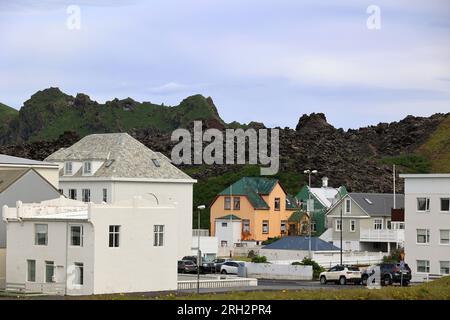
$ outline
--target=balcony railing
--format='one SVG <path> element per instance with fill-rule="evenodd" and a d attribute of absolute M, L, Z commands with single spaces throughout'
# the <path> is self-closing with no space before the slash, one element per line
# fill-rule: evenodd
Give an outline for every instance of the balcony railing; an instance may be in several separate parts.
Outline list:
<path fill-rule="evenodd" d="M 371 229 L 362 229 L 360 232 L 360 241 L 371 242 L 404 242 L 405 237 L 404 230 L 399 230 L 383 229 L 379 230 Z"/>

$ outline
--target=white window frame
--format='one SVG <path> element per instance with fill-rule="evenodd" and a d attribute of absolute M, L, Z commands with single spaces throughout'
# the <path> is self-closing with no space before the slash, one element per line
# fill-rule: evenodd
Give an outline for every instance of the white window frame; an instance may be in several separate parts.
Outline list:
<path fill-rule="evenodd" d="M 439 244 L 442 245 L 449 246 L 450 244 L 450 229 L 439 229 Z M 448 235 L 449 242 L 447 243 L 442 243 L 442 240 L 441 231 L 447 231 Z"/>
<path fill-rule="evenodd" d="M 430 243 L 431 236 L 430 229 L 423 228 L 425 229 L 416 229 L 416 244 L 419 245 L 429 245 Z M 425 238 L 426 242 L 418 242 L 419 230 L 425 230 Z"/>
<path fill-rule="evenodd" d="M 239 197 L 233 197 L 233 210 L 240 210 L 241 198 Z"/>
<path fill-rule="evenodd" d="M 27 259 L 27 282 L 32 282 L 32 283 L 36 282 L 36 260 L 31 259 Z M 30 263 L 33 263 L 34 265 L 34 269 L 32 275 L 33 273 L 33 279 L 30 279 Z"/>
<path fill-rule="evenodd" d="M 92 175 L 92 162 L 90 161 L 85 161 L 83 164 L 83 175 Z"/>
<path fill-rule="evenodd" d="M 383 230 L 383 219 L 381 218 L 375 218 L 373 222 L 374 222 L 374 226 L 373 224 L 374 230 Z M 377 226 L 380 226 L 380 228 L 377 228 Z"/>
<path fill-rule="evenodd" d="M 121 231 L 121 225 L 109 225 L 108 231 L 108 247 L 111 248 L 118 248 L 120 247 L 121 239 L 120 235 Z M 112 246 L 111 244 L 111 236 L 113 236 Z"/>
<path fill-rule="evenodd" d="M 416 269 L 417 273 L 426 274 L 430 273 L 430 261 L 428 260 L 416 260 Z M 419 261 L 421 262 L 425 262 L 425 269 L 429 270 L 427 271 L 419 271 Z"/>
<path fill-rule="evenodd" d="M 442 213 L 450 213 L 450 197 L 441 197 L 439 200 L 439 205 L 441 214 Z M 442 210 L 442 200 L 448 200 L 449 202 L 449 210 Z"/>
<path fill-rule="evenodd" d="M 70 232 L 70 236 L 69 243 L 71 247 L 83 247 L 84 238 L 84 234 L 83 225 L 77 224 L 70 224 L 69 227 Z M 80 229 L 80 244 L 78 245 L 74 245 L 72 241 L 73 240 L 72 231 L 73 233 L 72 228 L 75 227 L 79 227 Z"/>
<path fill-rule="evenodd" d="M 164 238 L 165 226 L 163 225 L 154 225 L 154 230 L 153 235 L 154 233 L 153 242 L 153 246 L 156 247 L 163 247 L 164 245 Z"/>
<path fill-rule="evenodd" d="M 225 196 L 224 199 L 224 210 L 231 210 L 232 205 L 232 201 L 231 196 Z"/>
<path fill-rule="evenodd" d="M 83 286 L 84 284 L 84 263 L 79 262 L 75 262 L 74 265 L 75 278 L 74 279 L 74 285 L 79 286 Z"/>
<path fill-rule="evenodd" d="M 340 232 L 342 229 L 342 220 L 340 219 L 335 219 L 335 230 L 336 232 Z M 339 226 L 340 228 L 337 227 Z"/>
<path fill-rule="evenodd" d="M 44 282 L 47 283 L 55 283 L 55 266 L 54 261 L 45 261 L 44 266 Z M 47 276 L 47 268 L 50 267 L 51 265 L 52 271 L 52 276 L 50 280 L 51 281 L 48 281 Z"/>
<path fill-rule="evenodd" d="M 88 203 L 91 202 L 91 190 L 86 188 L 87 189 L 82 189 L 82 202 Z M 86 199 L 85 194 L 86 193 L 88 193 L 89 196 L 87 197 L 90 199 Z"/>
<path fill-rule="evenodd" d="M 69 199 L 76 200 L 77 200 L 78 196 L 77 198 L 77 189 L 69 189 L 68 194 Z M 73 192 L 73 196 L 72 198 L 72 194 Z"/>
<path fill-rule="evenodd" d="M 430 212 L 430 197 L 417 197 L 416 200 L 416 211 L 418 212 L 425 213 Z M 419 199 L 424 199 L 426 200 L 425 205 L 425 210 L 419 210 Z"/>
<path fill-rule="evenodd" d="M 450 275 L 450 270 L 449 271 L 448 273 L 443 273 L 442 271 L 443 267 L 442 269 L 442 263 L 446 263 L 447 265 L 447 269 L 450 269 L 450 263 L 450 261 L 439 261 L 439 271 L 441 275 Z"/>
<path fill-rule="evenodd" d="M 67 176 L 73 175 L 73 163 L 72 161 L 68 161 L 64 163 L 64 175 L 69 175 Z"/>
<path fill-rule="evenodd" d="M 315 221 L 312 221 L 311 224 L 311 232 L 315 233 L 316 231 L 317 233 L 317 225 Z"/>
<path fill-rule="evenodd" d="M 344 213 L 347 214 L 351 214 L 351 200 L 350 198 L 346 198 L 345 201 L 345 208 Z"/>
<path fill-rule="evenodd" d="M 38 223 L 37 222 L 34 226 L 35 236 L 35 246 L 48 246 L 48 224 Z M 45 235 L 45 244 L 39 244 L 38 237 L 38 226 L 45 226 L 46 230 Z M 39 234 L 41 233 L 43 232 L 39 232 Z"/>
<path fill-rule="evenodd" d="M 227 228 L 228 227 L 228 223 L 226 222 L 221 222 L 221 227 L 223 228 Z"/>
<path fill-rule="evenodd" d="M 356 232 L 356 220 L 352 219 L 351 221 L 350 219 L 349 230 L 351 232 Z"/>
<path fill-rule="evenodd" d="M 103 202 L 107 203 L 108 201 L 108 190 L 107 188 L 103 188 L 102 191 L 102 198 Z"/>
<path fill-rule="evenodd" d="M 249 232 L 250 234 L 250 220 L 248 219 L 243 219 L 242 222 L 242 231 L 245 232 Z"/>
<path fill-rule="evenodd" d="M 262 234 L 269 234 L 270 229 L 269 228 L 269 220 L 263 220 L 262 223 Z"/>
<path fill-rule="evenodd" d="M 280 211 L 281 209 L 281 199 L 280 197 L 276 197 L 275 199 L 274 197 L 274 211 Z M 277 201 L 278 203 L 278 209 L 277 206 Z"/>

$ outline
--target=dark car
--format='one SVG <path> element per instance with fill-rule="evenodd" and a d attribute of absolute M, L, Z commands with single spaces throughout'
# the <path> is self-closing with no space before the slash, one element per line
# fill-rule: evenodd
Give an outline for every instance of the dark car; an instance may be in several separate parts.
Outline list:
<path fill-rule="evenodd" d="M 408 286 L 411 280 L 411 270 L 408 265 L 409 264 L 404 264 L 403 266 L 399 263 L 382 263 L 375 265 L 380 267 L 381 276 L 380 276 L 382 285 L 390 285 L 394 283 L 398 283 L 404 286 Z M 369 268 L 373 271 L 366 270 L 362 275 L 362 283 L 366 286 L 369 276 L 374 272 L 373 268 Z"/>
<path fill-rule="evenodd" d="M 221 258 L 217 258 L 213 260 L 214 268 L 215 266 L 215 271 L 216 273 L 220 273 L 221 269 L 221 267 L 225 262 L 230 260 L 231 259 Z"/>
<path fill-rule="evenodd" d="M 193 273 L 197 272 L 197 267 L 195 263 L 193 261 L 189 260 L 179 260 L 178 263 L 178 273 Z"/>
<path fill-rule="evenodd" d="M 188 260 L 193 261 L 197 266 L 197 256 L 185 256 L 181 259 L 184 260 Z"/>

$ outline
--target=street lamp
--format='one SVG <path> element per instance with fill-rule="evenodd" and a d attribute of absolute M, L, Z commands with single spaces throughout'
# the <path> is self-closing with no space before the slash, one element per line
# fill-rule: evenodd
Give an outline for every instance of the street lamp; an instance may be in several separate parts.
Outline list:
<path fill-rule="evenodd" d="M 307 209 L 309 216 L 309 225 L 308 229 L 309 237 L 309 250 L 308 252 L 310 260 L 312 258 L 311 253 L 311 223 L 312 215 L 310 205 L 311 207 L 311 190 L 310 192 L 311 186 L 311 175 L 313 174 L 317 174 L 318 172 L 317 170 L 313 170 L 307 169 L 308 170 L 304 170 L 304 174 L 308 174 L 308 198 Z"/>
<path fill-rule="evenodd" d="M 199 295 L 199 291 L 200 271 L 200 261 L 201 257 L 200 244 L 200 214 L 201 210 L 203 210 L 207 207 L 204 205 L 200 205 L 197 207 L 198 211 L 198 229 L 197 231 L 198 235 L 197 262 L 197 292 Z"/>

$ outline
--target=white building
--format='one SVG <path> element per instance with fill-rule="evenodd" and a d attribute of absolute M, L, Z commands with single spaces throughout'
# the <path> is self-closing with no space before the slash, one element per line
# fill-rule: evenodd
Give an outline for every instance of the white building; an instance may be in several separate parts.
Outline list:
<path fill-rule="evenodd" d="M 211 261 L 215 259 L 218 253 L 218 238 L 209 236 L 209 230 L 205 229 L 194 229 L 193 231 L 192 238 L 191 255 L 196 257 L 198 253 L 199 241 L 200 243 L 200 248 L 201 254 L 203 259 L 207 261 Z"/>
<path fill-rule="evenodd" d="M 241 229 L 242 231 L 241 223 L 241 219 L 235 215 L 225 215 L 227 216 L 220 217 L 215 219 L 215 236 L 220 240 L 219 247 L 228 247 L 232 244 L 241 242 Z"/>
<path fill-rule="evenodd" d="M 450 274 L 450 174 L 403 174 L 399 176 L 405 179 L 405 260 L 409 265 L 416 279 L 424 278 L 427 274 Z"/>
<path fill-rule="evenodd" d="M 154 197 L 136 197 L 116 204 L 86 204 L 82 202 L 61 198 L 36 204 L 23 204 L 19 202 L 16 208 L 3 207 L 3 218 L 7 223 L 8 248 L 7 255 L 7 289 L 56 294 L 80 295 L 171 290 L 177 290 L 177 221 L 180 208 L 168 203 L 157 202 Z"/>
<path fill-rule="evenodd" d="M 154 152 L 126 133 L 116 133 L 114 134 L 95 134 L 87 136 L 68 148 L 59 150 L 48 157 L 46 161 L 57 163 L 60 169 L 60 188 L 68 198 L 85 202 L 104 203 L 109 203 L 113 204 L 119 201 L 128 200 L 135 196 L 150 196 L 155 198 L 157 202 L 171 201 L 177 204 L 178 243 L 177 252 L 179 258 L 191 254 L 193 185 L 196 181 L 191 178 L 173 165 L 168 158 L 161 154 Z"/>

